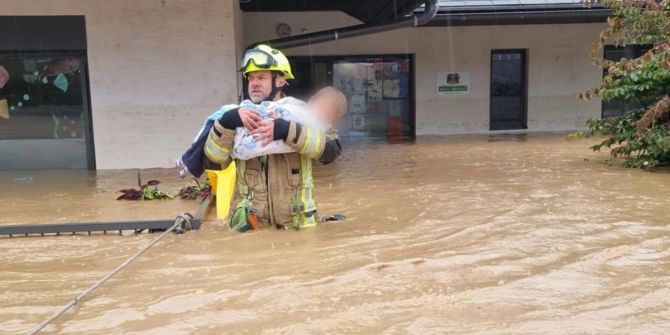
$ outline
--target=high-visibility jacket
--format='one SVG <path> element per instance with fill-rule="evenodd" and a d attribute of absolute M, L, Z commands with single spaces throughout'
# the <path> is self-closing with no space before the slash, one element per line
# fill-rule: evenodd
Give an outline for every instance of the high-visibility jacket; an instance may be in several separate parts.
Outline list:
<path fill-rule="evenodd" d="M 314 198 L 314 187 L 312 171 L 312 160 L 317 160 L 325 164 L 332 162 L 342 152 L 336 130 L 323 132 L 291 122 L 285 143 L 294 149 L 295 153 L 268 155 L 244 161 L 236 159 L 237 175 L 237 189 L 232 208 L 246 207 L 256 213 L 259 223 L 299 229 L 317 225 L 317 207 Z M 235 130 L 223 127 L 217 120 L 211 130 L 204 149 L 205 156 L 210 161 L 225 168 L 232 162 L 231 153 L 233 149 Z"/>

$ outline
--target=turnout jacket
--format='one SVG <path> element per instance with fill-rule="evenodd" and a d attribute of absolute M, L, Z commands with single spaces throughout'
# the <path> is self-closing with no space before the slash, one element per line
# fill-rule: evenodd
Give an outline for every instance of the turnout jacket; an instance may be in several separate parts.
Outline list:
<path fill-rule="evenodd" d="M 232 208 L 244 207 L 256 213 L 259 223 L 273 225 L 286 228 L 290 226 L 297 229 L 315 226 L 317 222 L 317 208 L 313 193 L 314 187 L 312 172 L 312 161 L 317 160 L 325 165 L 333 161 L 341 154 L 341 146 L 336 130 L 329 130 L 324 132 L 289 121 L 278 119 L 275 123 L 274 134 L 275 140 L 280 139 L 295 150 L 295 153 L 269 155 L 245 160 L 235 160 L 237 171 L 237 187 Z M 223 170 L 233 161 L 232 154 L 236 127 L 242 127 L 238 109 L 231 109 L 219 120 L 215 121 L 205 142 L 204 153 L 207 165 L 214 165 Z"/>

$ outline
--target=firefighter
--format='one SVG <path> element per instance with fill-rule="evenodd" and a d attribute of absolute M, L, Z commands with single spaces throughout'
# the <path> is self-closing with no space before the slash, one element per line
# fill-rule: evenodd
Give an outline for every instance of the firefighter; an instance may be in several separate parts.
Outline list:
<path fill-rule="evenodd" d="M 294 122 L 280 119 L 272 120 L 263 120 L 255 111 L 245 108 L 234 108 L 226 111 L 220 119 L 215 122 L 205 143 L 204 152 L 208 164 L 224 170 L 232 161 L 231 155 L 236 128 L 245 127 L 263 143 L 275 140 L 281 140 L 294 149 L 295 153 L 269 155 L 246 160 L 236 160 L 237 174 L 237 183 L 230 226 L 237 231 L 244 231 L 266 225 L 273 225 L 279 228 L 288 228 L 301 229 L 315 226 L 319 220 L 314 195 L 312 164 L 314 160 L 327 164 L 335 160 L 341 152 L 341 147 L 336 131 L 332 130 L 324 132 Z M 283 91 L 287 84 L 287 80 L 294 79 L 288 59 L 281 52 L 266 45 L 259 45 L 246 51 L 242 59 L 241 68 L 242 75 L 248 80 L 248 93 L 251 101 L 257 104 L 266 101 L 276 101 L 286 96 Z"/>

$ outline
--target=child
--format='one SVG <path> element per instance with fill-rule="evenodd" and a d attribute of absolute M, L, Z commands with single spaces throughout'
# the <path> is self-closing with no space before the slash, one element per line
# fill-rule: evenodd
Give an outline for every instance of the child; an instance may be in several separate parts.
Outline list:
<path fill-rule="evenodd" d="M 176 164 L 182 167 L 178 174 L 182 179 L 189 173 L 198 178 L 204 172 L 203 159 L 203 152 L 204 144 L 214 121 L 222 117 L 225 111 L 238 107 L 243 107 L 255 110 L 264 119 L 279 118 L 322 130 L 330 129 L 345 115 L 347 108 L 347 100 L 343 93 L 335 87 L 330 86 L 321 89 L 312 96 L 307 103 L 297 99 L 289 97 L 272 102 L 263 102 L 259 104 L 255 104 L 248 100 L 244 100 L 239 106 L 231 105 L 225 105 L 218 111 L 209 116 L 192 144 L 190 149 L 180 156 Z M 253 137 L 246 128 L 237 128 L 232 155 L 235 159 L 247 160 L 255 157 L 266 155 L 293 152 L 293 149 L 281 141 L 274 141 L 265 146 L 255 142 Z"/>
<path fill-rule="evenodd" d="M 305 103 L 300 100 L 288 97 L 270 103 L 258 105 L 251 107 L 257 110 L 263 119 L 278 118 L 291 121 L 320 130 L 329 130 L 345 115 L 347 107 L 346 97 L 336 88 L 329 86 L 319 90 Z M 295 151 L 282 141 L 278 140 L 264 146 L 254 140 L 254 136 L 245 128 L 237 128 L 232 156 L 237 159 L 246 160 L 256 157 L 272 154 L 289 153 Z M 241 107 L 249 107 L 242 103 Z"/>

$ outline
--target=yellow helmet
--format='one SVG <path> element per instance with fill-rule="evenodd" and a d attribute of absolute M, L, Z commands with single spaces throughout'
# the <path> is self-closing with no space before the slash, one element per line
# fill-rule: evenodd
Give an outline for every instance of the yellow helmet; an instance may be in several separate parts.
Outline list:
<path fill-rule="evenodd" d="M 264 44 L 260 44 L 253 48 L 248 50 L 244 53 L 241 65 L 241 71 L 243 76 L 246 77 L 249 72 L 268 70 L 281 72 L 286 79 L 294 79 L 288 59 L 283 53 Z"/>

